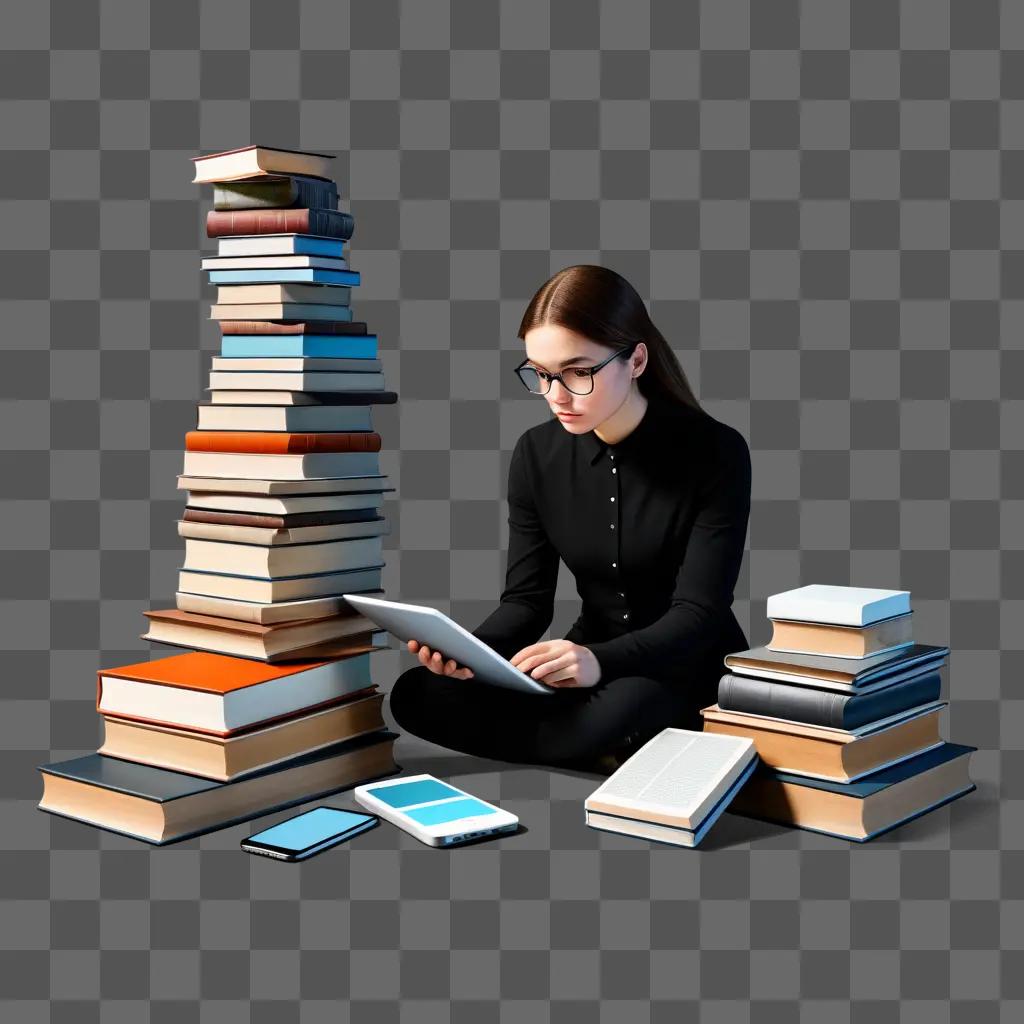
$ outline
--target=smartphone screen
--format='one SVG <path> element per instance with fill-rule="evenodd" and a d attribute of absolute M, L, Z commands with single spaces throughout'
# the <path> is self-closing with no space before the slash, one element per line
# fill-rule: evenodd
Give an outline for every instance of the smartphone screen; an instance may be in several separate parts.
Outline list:
<path fill-rule="evenodd" d="M 379 820 L 375 815 L 349 811 L 328 807 L 319 807 L 286 820 L 253 835 L 243 842 L 243 846 L 253 846 L 290 857 L 312 853 L 358 834 L 377 824 Z"/>

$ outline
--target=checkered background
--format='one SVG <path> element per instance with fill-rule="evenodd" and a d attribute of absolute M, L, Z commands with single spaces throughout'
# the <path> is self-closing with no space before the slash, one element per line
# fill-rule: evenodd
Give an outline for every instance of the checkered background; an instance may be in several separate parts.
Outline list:
<path fill-rule="evenodd" d="M 2 606 L 0 1017 L 15 1023 L 462 1022 L 1011 1022 L 1024 1014 L 1024 516 L 1024 5 L 1014 0 L 666 0 L 354 1 L 32 0 L 4 5 L 0 139 Z M 192 185 L 190 156 L 255 143 L 334 152 L 343 208 L 354 212 L 355 313 L 379 333 L 386 377 L 401 403 L 373 409 L 393 484 L 384 589 L 393 597 L 436 605 L 472 628 L 493 608 L 503 584 L 508 457 L 518 435 L 547 415 L 511 375 L 524 350 L 515 332 L 529 296 L 558 268 L 586 261 L 615 267 L 643 294 L 707 410 L 749 438 L 755 474 L 748 549 L 734 607 L 753 645 L 767 640 L 766 595 L 813 581 L 910 589 L 917 641 L 950 645 L 944 735 L 980 747 L 971 762 L 976 794 L 864 846 L 726 815 L 696 853 L 600 834 L 582 825 L 582 801 L 597 777 L 473 760 L 402 736 L 396 750 L 406 771 L 432 771 L 521 815 L 524 834 L 458 851 L 431 851 L 388 825 L 299 867 L 245 856 L 237 847 L 249 824 L 159 850 L 37 812 L 39 763 L 95 750 L 100 738 L 94 670 L 147 657 L 142 610 L 171 604 L 183 548 L 174 528 L 183 503 L 174 481 L 217 339 L 199 266 L 212 188 Z M 577 615 L 572 578 L 561 577 L 551 636 L 561 636 Z M 415 661 L 396 646 L 373 660 L 382 689 Z"/>

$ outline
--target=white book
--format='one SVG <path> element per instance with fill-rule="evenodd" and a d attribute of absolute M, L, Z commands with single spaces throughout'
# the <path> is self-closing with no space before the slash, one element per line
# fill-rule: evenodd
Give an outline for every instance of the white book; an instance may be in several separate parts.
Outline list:
<path fill-rule="evenodd" d="M 312 478 L 332 478 L 345 474 L 366 476 L 379 473 L 379 460 L 377 452 L 358 452 L 291 454 L 264 454 L 185 451 L 183 462 L 183 474 L 187 475 L 289 480 L 300 480 Z"/>
<path fill-rule="evenodd" d="M 785 619 L 853 626 L 866 626 L 879 620 L 910 612 L 910 591 L 817 584 L 802 587 L 772 595 L 767 598 L 766 615 L 769 619 Z"/>
<path fill-rule="evenodd" d="M 282 372 L 266 371 L 250 372 L 211 370 L 209 377 L 209 390 L 214 391 L 256 390 L 261 391 L 284 390 L 303 392 L 380 391 L 384 386 L 384 374 L 361 372 Z"/>
<path fill-rule="evenodd" d="M 750 739 L 667 727 L 645 744 L 587 798 L 585 804 L 586 823 L 592 827 L 684 846 L 696 846 L 752 772 L 757 761 L 756 744 Z"/>
<path fill-rule="evenodd" d="M 234 494 L 201 492 L 189 492 L 187 507 L 213 511 L 281 515 L 305 513 L 359 510 L 370 510 L 379 515 L 383 504 L 383 496 L 379 493 L 364 493 L 290 496 Z"/>
<path fill-rule="evenodd" d="M 347 259 L 305 255 L 282 255 L 269 256 L 220 256 L 202 258 L 201 269 L 206 270 L 298 268 L 309 268 L 343 270 L 348 269 Z"/>
<path fill-rule="evenodd" d="M 380 372 L 382 366 L 380 358 L 332 357 L 231 357 L 213 356 L 211 362 L 211 369 L 218 371 L 265 371 L 302 372 L 319 371 L 361 373 Z"/>
<path fill-rule="evenodd" d="M 289 481 L 270 479 L 213 477 L 202 475 L 179 475 L 177 485 L 178 489 L 189 491 L 192 504 L 193 493 L 205 495 L 256 495 L 280 497 L 306 495 L 353 495 L 365 492 L 368 498 L 370 494 L 395 491 L 386 474 L 368 474 L 328 478 Z M 370 505 L 353 504 L 289 509 L 292 511 L 316 511 L 331 507 L 373 507 Z M 197 505 L 196 507 L 214 507 L 240 511 L 244 509 L 226 505 L 222 506 Z"/>
<path fill-rule="evenodd" d="M 307 255 L 296 250 L 313 248 L 319 250 L 319 258 L 340 258 L 347 240 L 326 236 L 311 235 L 306 233 L 283 232 L 285 233 L 233 236 L 222 236 L 217 239 L 217 252 L 219 257 L 253 256 L 271 256 L 284 255 L 288 256 Z"/>
<path fill-rule="evenodd" d="M 226 406 L 209 404 L 198 406 L 197 430 L 227 430 L 269 432 L 277 431 L 292 432 L 355 432 L 373 430 L 371 407 L 331 405 L 321 406 Z"/>

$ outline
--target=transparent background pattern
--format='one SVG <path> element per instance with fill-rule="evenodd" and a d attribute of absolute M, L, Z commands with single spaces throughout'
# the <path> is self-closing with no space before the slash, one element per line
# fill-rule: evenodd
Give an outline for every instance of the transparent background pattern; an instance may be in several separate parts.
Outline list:
<path fill-rule="evenodd" d="M 1024 1017 L 1024 278 L 1024 3 L 989 0 L 621 0 L 199 1 L 45 0 L 4 5 L 0 43 L 0 302 L 0 485 L 2 496 L 0 787 L 0 1018 L 21 1024 L 302 1022 L 508 1024 L 718 1022 L 1012 1022 Z M 944 736 L 972 745 L 975 794 L 864 846 L 726 815 L 695 853 L 587 830 L 581 806 L 596 777 L 467 759 L 403 735 L 396 747 L 403 768 L 443 776 L 519 814 L 527 831 L 496 842 L 440 853 L 387 825 L 299 867 L 248 857 L 237 850 L 248 824 L 159 850 L 38 812 L 38 764 L 96 749 L 95 669 L 174 652 L 142 642 L 144 609 L 170 605 L 183 552 L 175 476 L 218 340 L 200 267 L 212 188 L 192 185 L 191 155 L 258 143 L 334 153 L 343 206 L 356 216 L 354 312 L 380 335 L 386 380 L 401 402 L 373 409 L 393 484 L 384 589 L 393 597 L 436 605 L 472 629 L 493 608 L 503 584 L 508 460 L 517 436 L 547 415 L 511 374 L 524 349 L 515 332 L 529 296 L 553 271 L 581 261 L 608 264 L 637 286 L 707 409 L 749 438 L 754 468 L 753 512 L 735 609 L 753 645 L 767 640 L 766 595 L 814 581 L 910 589 L 917 640 L 953 648 L 944 676 Z M 577 614 L 574 586 L 563 568 L 551 636 L 562 636 Z M 414 659 L 395 645 L 372 662 L 383 690 Z"/>

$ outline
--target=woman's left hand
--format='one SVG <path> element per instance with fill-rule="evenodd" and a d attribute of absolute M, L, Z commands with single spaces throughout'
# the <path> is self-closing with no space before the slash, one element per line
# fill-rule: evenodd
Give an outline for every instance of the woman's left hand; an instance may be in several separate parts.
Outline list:
<path fill-rule="evenodd" d="M 600 681 L 601 669 L 596 656 L 587 648 L 564 639 L 558 639 L 531 644 L 518 652 L 510 659 L 511 664 L 542 683 L 555 687 L 592 687 Z"/>

